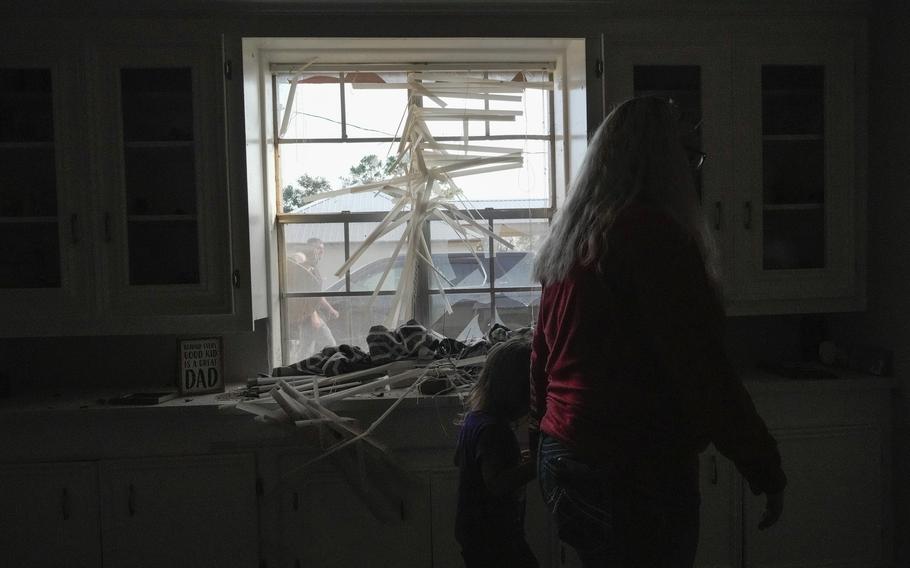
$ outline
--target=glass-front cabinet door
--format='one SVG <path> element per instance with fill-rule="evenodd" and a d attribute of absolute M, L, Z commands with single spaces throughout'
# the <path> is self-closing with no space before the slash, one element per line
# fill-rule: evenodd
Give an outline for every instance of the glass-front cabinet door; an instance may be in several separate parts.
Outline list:
<path fill-rule="evenodd" d="M 11 333 L 29 335 L 44 325 L 44 320 L 68 318 L 86 310 L 86 287 L 90 272 L 87 252 L 90 245 L 85 233 L 85 215 L 73 193 L 82 189 L 85 179 L 76 168 L 79 161 L 73 139 L 75 129 L 74 72 L 66 56 L 5 50 L 0 55 L 0 315 L 6 323 L 3 328 Z"/>
<path fill-rule="evenodd" d="M 778 298 L 783 300 L 848 296 L 855 284 L 855 150 L 854 69 L 849 42 L 845 44 L 798 48 L 738 46 L 735 52 L 734 100 L 736 111 L 736 172 L 738 229 L 743 238 L 737 241 L 737 272 L 744 299 Z"/>
<path fill-rule="evenodd" d="M 730 185 L 730 166 L 731 162 L 730 125 L 729 50 L 724 44 L 702 47 L 622 43 L 612 44 L 607 41 L 604 50 L 607 112 L 630 97 L 653 96 L 672 101 L 678 110 L 682 140 L 689 156 L 696 189 L 702 209 L 717 245 L 717 256 L 714 260 L 721 264 L 721 273 L 726 278 L 732 239 L 724 193 Z M 725 280 L 725 294 L 730 297 L 729 282 Z"/>
<path fill-rule="evenodd" d="M 155 315 L 229 312 L 231 279 L 229 234 L 227 228 L 227 195 L 223 169 L 218 167 L 224 142 L 224 130 L 217 127 L 222 121 L 221 78 L 211 60 L 192 48 L 130 49 L 100 49 L 96 63 L 96 93 L 103 107 L 111 109 L 97 139 L 98 174 L 107 194 L 99 225 L 103 268 L 107 282 L 109 299 L 114 315 Z"/>

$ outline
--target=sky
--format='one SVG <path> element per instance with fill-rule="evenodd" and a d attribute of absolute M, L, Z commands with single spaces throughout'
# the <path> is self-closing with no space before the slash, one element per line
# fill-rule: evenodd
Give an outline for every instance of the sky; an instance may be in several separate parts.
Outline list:
<path fill-rule="evenodd" d="M 455 180 L 468 199 L 499 199 L 546 198 L 549 194 L 550 172 L 549 143 L 544 140 L 479 141 L 482 145 L 522 149 L 525 162 L 523 168 L 460 178 Z M 365 155 L 375 154 L 382 160 L 397 153 L 397 143 L 384 142 L 281 144 L 281 187 L 294 183 L 303 174 L 323 177 L 335 188 L 341 188 L 340 178 Z M 401 132 L 407 99 L 405 89 L 361 89 L 346 83 L 345 90 L 347 134 L 350 139 L 369 137 L 390 137 Z M 338 83 L 302 84 L 297 87 L 284 138 L 341 138 L 341 100 Z M 524 114 L 512 122 L 490 122 L 490 134 L 544 135 L 549 133 L 548 92 L 540 89 L 526 89 L 520 102 L 492 101 L 490 105 L 492 109 L 517 110 Z M 463 121 L 430 122 L 434 136 L 463 136 Z M 290 86 L 286 76 L 279 78 L 278 100 L 279 108 L 278 124 L 281 124 Z M 483 108 L 483 101 L 466 99 L 446 98 L 447 108 Z M 484 122 L 471 121 L 470 134 L 484 134 Z M 436 107 L 435 103 L 425 98 L 424 106 Z"/>

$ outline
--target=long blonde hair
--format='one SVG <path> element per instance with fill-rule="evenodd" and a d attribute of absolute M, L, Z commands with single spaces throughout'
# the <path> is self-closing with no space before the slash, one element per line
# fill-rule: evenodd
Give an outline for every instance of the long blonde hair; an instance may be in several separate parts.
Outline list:
<path fill-rule="evenodd" d="M 619 214 L 634 200 L 643 200 L 662 210 L 696 240 L 705 258 L 707 271 L 716 282 L 717 272 L 713 245 L 699 209 L 693 176 L 680 139 L 677 110 L 670 102 L 654 97 L 641 97 L 628 100 L 616 107 L 597 129 L 590 142 L 587 152 L 562 209 L 555 216 L 548 236 L 537 255 L 534 270 L 535 276 L 543 285 L 563 280 L 574 265 L 600 265 L 606 253 L 608 233 Z"/>

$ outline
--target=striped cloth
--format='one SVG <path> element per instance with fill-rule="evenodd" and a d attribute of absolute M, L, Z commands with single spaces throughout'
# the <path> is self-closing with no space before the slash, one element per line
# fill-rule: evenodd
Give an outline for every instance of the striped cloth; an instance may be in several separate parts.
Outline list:
<path fill-rule="evenodd" d="M 359 347 L 346 344 L 335 346 L 327 346 L 317 353 L 296 363 L 286 366 L 273 368 L 272 377 L 302 375 L 317 375 L 332 376 L 369 368 L 377 365 L 371 361 L 371 357 Z"/>
<path fill-rule="evenodd" d="M 512 331 L 502 324 L 495 324 L 483 337 L 464 342 L 447 337 L 422 325 L 415 320 L 410 320 L 392 330 L 380 325 L 371 327 L 367 337 L 369 353 L 365 353 L 360 347 L 345 344 L 324 347 L 320 352 L 291 365 L 273 368 L 271 376 L 275 377 L 299 375 L 318 375 L 331 376 L 361 370 L 404 359 L 419 359 L 428 360 L 448 358 L 466 358 L 485 354 L 492 345 L 512 337 L 530 335 L 532 330 L 527 327 Z"/>

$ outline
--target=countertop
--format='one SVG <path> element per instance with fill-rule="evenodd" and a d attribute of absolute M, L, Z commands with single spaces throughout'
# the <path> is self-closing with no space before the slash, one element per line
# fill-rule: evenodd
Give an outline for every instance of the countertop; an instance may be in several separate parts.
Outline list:
<path fill-rule="evenodd" d="M 255 420 L 253 415 L 232 407 L 243 384 L 232 384 L 222 393 L 178 398 L 151 406 L 99 404 L 99 400 L 123 395 L 131 389 L 97 388 L 57 388 L 26 393 L 0 400 L 0 463 L 141 458 L 152 456 L 205 454 L 228 452 L 294 452 L 312 446 L 315 429 Z M 759 411 L 771 429 L 841 426 L 887 420 L 887 407 L 882 401 L 896 385 L 895 379 L 840 372 L 837 379 L 794 380 L 782 378 L 767 371 L 747 370 L 741 375 Z M 422 396 L 410 394 L 373 433 L 373 438 L 400 455 L 421 455 L 435 451 L 440 462 L 447 463 L 458 432 L 456 421 L 463 408 L 460 397 L 453 395 Z M 403 393 L 404 389 L 376 395 L 364 395 L 340 401 L 334 409 L 340 415 L 356 418 L 363 429 L 370 425 Z"/>
<path fill-rule="evenodd" d="M 167 387 L 132 388 L 109 388 L 67 387 L 44 389 L 14 395 L 0 400 L 0 416 L 24 412 L 72 411 L 138 413 L 146 414 L 152 410 L 169 414 L 178 412 L 248 414 L 229 407 L 243 398 L 239 395 L 245 384 L 227 384 L 224 392 L 190 396 L 182 396 L 154 405 L 123 405 L 107 404 L 102 401 L 133 392 L 167 390 Z M 785 378 L 766 369 L 749 369 L 741 371 L 740 376 L 750 394 L 821 391 L 882 390 L 897 388 L 896 378 L 868 375 L 840 369 L 826 368 L 836 374 L 838 378 L 800 379 Z M 406 389 L 394 389 L 381 395 L 369 394 L 357 395 L 339 402 L 340 409 L 377 409 L 385 407 L 405 393 Z M 409 393 L 401 405 L 411 408 L 422 405 L 441 407 L 462 406 L 458 395 L 424 395 Z"/>

